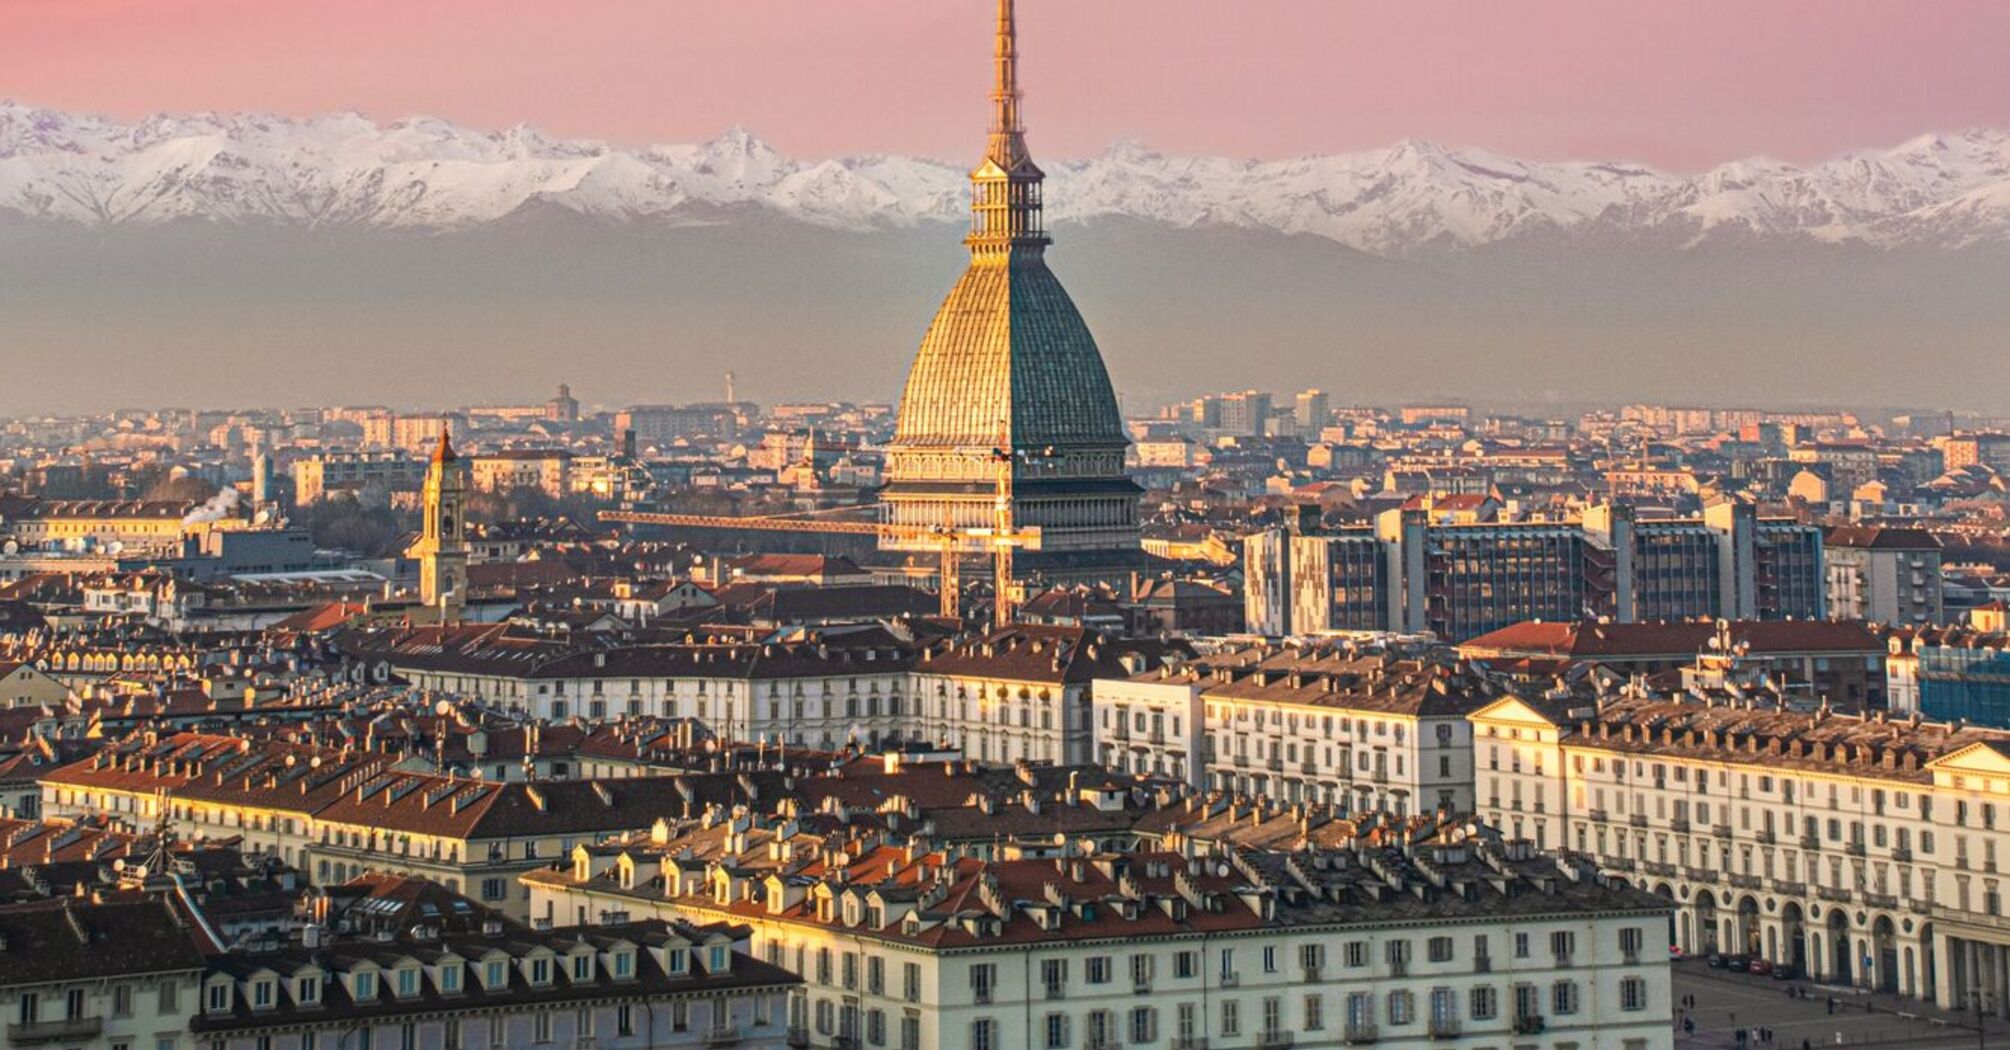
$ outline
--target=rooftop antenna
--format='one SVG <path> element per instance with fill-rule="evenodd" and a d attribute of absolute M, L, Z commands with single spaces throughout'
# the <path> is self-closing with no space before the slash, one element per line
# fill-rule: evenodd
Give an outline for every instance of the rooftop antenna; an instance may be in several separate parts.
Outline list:
<path fill-rule="evenodd" d="M 735 387 L 735 374 L 731 371 L 727 371 L 724 376 L 725 380 L 725 392 L 726 402 L 729 404 L 737 403 Z"/>

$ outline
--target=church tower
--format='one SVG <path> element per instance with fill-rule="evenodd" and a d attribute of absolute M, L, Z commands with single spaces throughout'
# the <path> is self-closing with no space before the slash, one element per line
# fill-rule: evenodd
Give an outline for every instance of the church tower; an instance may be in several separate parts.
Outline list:
<path fill-rule="evenodd" d="M 458 619 L 466 599 L 468 552 L 464 506 L 469 487 L 468 465 L 454 452 L 448 432 L 443 428 L 438 446 L 433 453 L 424 484 L 422 533 L 406 554 L 420 560 L 420 590 L 425 606 L 439 610 L 444 623 Z"/>
<path fill-rule="evenodd" d="M 967 237 L 970 263 L 931 323 L 909 372 L 888 454 L 883 521 L 919 529 L 986 529 L 1008 519 L 1015 528 L 1039 528 L 1040 546 L 1015 558 L 1015 573 L 1060 582 L 1120 580 L 1141 565 L 1137 503 L 1139 490 L 1123 471 L 1128 438 L 1101 354 L 1082 316 L 1044 260 L 1050 241 L 1043 219 L 1043 172 L 1030 156 L 1022 122 L 1014 0 L 998 0 L 991 113 L 985 157 L 971 173 L 972 215 Z M 888 538 L 882 547 L 905 551 L 940 551 L 939 540 Z M 1009 491 L 1006 514 L 1000 515 L 1001 489 Z"/>

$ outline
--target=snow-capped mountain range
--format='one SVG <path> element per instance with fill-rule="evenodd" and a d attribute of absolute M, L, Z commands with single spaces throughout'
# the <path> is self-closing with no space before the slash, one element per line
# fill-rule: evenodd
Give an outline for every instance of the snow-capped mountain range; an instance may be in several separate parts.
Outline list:
<path fill-rule="evenodd" d="M 608 222 L 718 223 L 749 207 L 840 230 L 865 230 L 962 221 L 966 197 L 965 168 L 933 160 L 884 155 L 798 162 L 739 128 L 703 144 L 630 148 L 549 138 L 527 127 L 487 133 L 425 117 L 380 124 L 351 112 L 301 121 L 257 114 L 157 116 L 131 124 L 0 102 L 0 213 L 91 226 L 145 226 L 180 220 L 445 231 L 478 226 L 535 206 L 555 206 Z M 1048 163 L 1050 222 L 1122 217 L 1180 227 L 1222 226 L 1318 236 L 1380 256 L 1523 241 L 1687 247 L 1711 244 L 1789 242 L 1939 250 L 2010 241 L 2010 134 L 1978 129 L 1958 135 L 1925 135 L 1886 150 L 1854 153 L 1808 167 L 1767 160 L 1738 161 L 1686 176 L 1621 162 L 1534 162 L 1414 140 L 1377 150 L 1270 161 L 1166 156 L 1127 142 L 1087 159 Z"/>

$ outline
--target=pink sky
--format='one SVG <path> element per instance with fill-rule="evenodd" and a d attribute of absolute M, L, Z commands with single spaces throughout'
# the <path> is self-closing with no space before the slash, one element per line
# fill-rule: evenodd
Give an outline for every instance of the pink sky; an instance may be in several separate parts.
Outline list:
<path fill-rule="evenodd" d="M 1411 135 L 1541 158 L 1624 157 L 1684 170 L 1755 153 L 1808 162 L 1856 147 L 1888 146 L 1922 131 L 2010 125 L 2010 4 L 1997 0 L 1936 0 L 1918 5 L 1866 0 L 1462 0 L 1020 0 L 1029 122 L 1038 156 L 1080 156 L 1127 136 L 1167 151 L 1271 157 L 1369 147 Z M 130 118 L 161 110 L 269 110 L 298 116 L 354 108 L 382 120 L 422 113 L 486 128 L 528 123 L 555 135 L 642 143 L 695 141 L 742 123 L 797 156 L 894 151 L 963 159 L 980 148 L 990 0 L 0 0 L 0 98 Z"/>

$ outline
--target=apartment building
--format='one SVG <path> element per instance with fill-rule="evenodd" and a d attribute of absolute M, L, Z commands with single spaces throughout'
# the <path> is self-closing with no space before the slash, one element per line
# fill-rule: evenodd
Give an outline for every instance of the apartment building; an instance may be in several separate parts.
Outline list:
<path fill-rule="evenodd" d="M 1928 529 L 1839 525 L 1825 533 L 1824 559 L 1827 573 L 1827 615 L 1833 619 L 1867 620 L 1895 626 L 1914 626 L 1944 622 L 1941 541 Z"/>
<path fill-rule="evenodd" d="M 1438 810 L 1463 814 L 1472 808 L 1472 779 L 1469 713 L 1492 700 L 1499 687 L 1450 663 L 1346 646 L 1241 649 L 1098 685 L 1094 701 L 1097 759 L 1113 769 L 1184 780 L 1194 788 L 1329 806 L 1340 813 L 1386 812 L 1401 816 Z"/>
<path fill-rule="evenodd" d="M 1156 642 L 1112 638 L 1082 627 L 1015 625 L 924 649 L 913 666 L 913 693 L 921 707 L 916 737 L 948 745 L 981 762 L 1033 762 L 1079 764 L 1093 761 L 1092 695 L 1100 682 L 1142 672 L 1157 665 L 1168 647 Z"/>
<path fill-rule="evenodd" d="M 1272 636 L 1370 630 L 1432 633 L 1455 642 L 1526 620 L 1572 620 L 1595 615 L 1623 621 L 1718 616 L 1749 619 L 1817 619 L 1827 613 L 1821 529 L 1787 520 L 1760 519 L 1751 504 L 1723 503 L 1708 508 L 1700 518 L 1639 521 L 1625 504 L 1592 507 L 1578 524 L 1498 521 L 1491 503 L 1479 515 L 1452 513 L 1420 505 L 1384 511 L 1371 529 L 1320 530 L 1302 525 L 1256 533 L 1244 539 L 1246 615 L 1250 630 Z"/>
<path fill-rule="evenodd" d="M 0 1010 L 5 1016 L 5 1045 L 12 1047 L 148 1047 L 157 1050 L 180 1050 L 191 1045 L 185 1020 L 197 1001 L 204 963 L 197 920 L 182 902 L 166 896 L 111 900 L 62 897 L 0 907 Z"/>
<path fill-rule="evenodd" d="M 777 1050 L 787 1047 L 786 1008 L 796 977 L 745 955 L 747 944 L 730 926 L 700 927 L 654 920 L 535 930 L 493 919 L 477 922 L 437 907 L 428 916 L 410 908 L 413 925 L 395 931 L 387 925 L 344 938 L 316 928 L 300 943 L 258 943 L 210 958 L 188 1026 L 199 1045 L 216 1050 L 311 1050 L 318 1047 L 417 1047 L 485 1050 L 547 1045 L 614 1049 L 730 1047 Z"/>
<path fill-rule="evenodd" d="M 628 715 L 697 720 L 721 738 L 833 749 L 854 741 L 873 744 L 905 738 L 916 730 L 913 649 L 886 643 L 855 645 L 693 640 L 689 643 L 609 646 L 563 641 L 496 624 L 355 631 L 339 642 L 358 662 L 398 674 L 418 688 L 448 691 L 493 702 L 511 711 L 555 722 L 578 716 L 595 722 Z"/>
<path fill-rule="evenodd" d="M 859 842 L 733 844 L 728 853 L 700 859 L 670 840 L 616 850 L 576 849 L 572 867 L 526 874 L 535 909 L 738 923 L 751 927 L 754 955 L 803 975 L 807 986 L 790 1013 L 799 1047 L 842 1048 L 1289 1047 L 1385 1046 L 1418 1050 L 1455 1039 L 1498 1045 L 1656 1050 L 1672 1046 L 1669 965 L 1659 938 L 1671 908 L 1663 899 L 1607 881 L 1589 869 L 1478 834 L 1443 833 L 1409 841 L 1274 854 L 1242 849 L 1213 857 L 1175 852 L 1087 853 L 990 861 Z"/>
<path fill-rule="evenodd" d="M 166 816 L 185 838 L 237 839 L 246 852 L 268 851 L 327 885 L 373 871 L 419 876 L 467 894 L 510 916 L 525 916 L 527 903 L 514 877 L 562 857 L 577 843 L 650 827 L 663 816 L 781 796 L 783 775 L 773 772 L 505 783 L 399 771 L 396 755 L 183 732 L 167 737 L 137 734 L 84 760 L 51 770 L 42 777 L 41 810 L 49 818 L 76 819 L 107 813 L 133 827 L 150 827 Z"/>
<path fill-rule="evenodd" d="M 424 480 L 426 461 L 404 451 L 335 451 L 320 453 L 295 460 L 291 466 L 296 504 L 305 507 L 336 494 L 358 496 L 372 490 L 384 493 L 415 492 Z"/>
<path fill-rule="evenodd" d="M 1507 831 L 1589 856 L 1609 875 L 1661 895 L 1677 907 L 1670 938 L 1688 950 L 1751 952 L 1786 963 L 1818 982 L 1869 987 L 1932 1000 L 1947 1008 L 1975 1007 L 2010 1015 L 2010 922 L 2003 910 L 2002 864 L 2010 860 L 2010 733 L 1952 724 L 1661 700 L 1647 695 L 1610 699 L 1501 699 L 1473 714 L 1480 816 Z"/>

